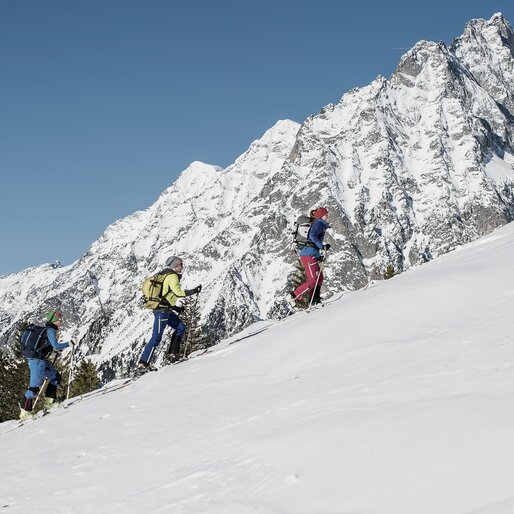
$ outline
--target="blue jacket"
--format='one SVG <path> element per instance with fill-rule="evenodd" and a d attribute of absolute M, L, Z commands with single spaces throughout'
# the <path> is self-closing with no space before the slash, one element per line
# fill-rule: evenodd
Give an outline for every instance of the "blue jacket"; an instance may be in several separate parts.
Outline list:
<path fill-rule="evenodd" d="M 51 326 L 48 326 L 47 332 L 48 339 L 52 347 L 56 350 L 62 350 L 69 347 L 69 343 L 68 342 L 60 343 L 57 341 L 55 329 Z"/>
<path fill-rule="evenodd" d="M 319 260 L 320 256 L 319 251 L 323 249 L 323 242 L 326 230 L 331 226 L 327 222 L 321 219 L 317 219 L 312 225 L 310 229 L 308 239 L 316 246 L 305 246 L 300 252 L 300 256 L 312 256 Z"/>

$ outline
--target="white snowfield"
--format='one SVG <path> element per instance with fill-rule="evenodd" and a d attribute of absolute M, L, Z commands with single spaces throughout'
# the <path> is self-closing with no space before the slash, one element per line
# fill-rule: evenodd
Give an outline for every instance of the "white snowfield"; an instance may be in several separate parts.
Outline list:
<path fill-rule="evenodd" d="M 214 348 L 212 353 L 145 376 L 124 389 L 81 402 L 15 429 L 16 421 L 0 424 L 0 513 L 345 514 L 514 514 L 514 224 L 510 224 L 471 244 L 402 275 L 346 296 L 320 309 L 252 327 Z M 243 337 L 264 328 L 258 335 Z"/>

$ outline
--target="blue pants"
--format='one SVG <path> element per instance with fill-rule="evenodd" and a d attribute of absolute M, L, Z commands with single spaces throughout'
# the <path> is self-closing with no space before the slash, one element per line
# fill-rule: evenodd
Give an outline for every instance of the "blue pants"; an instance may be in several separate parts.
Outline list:
<path fill-rule="evenodd" d="M 27 360 L 30 372 L 30 379 L 29 388 L 25 393 L 25 397 L 29 399 L 33 399 L 36 397 L 38 388 L 41 386 L 45 378 L 49 378 L 50 380 L 49 384 L 55 387 L 59 384 L 59 376 L 57 371 L 52 364 L 48 363 L 47 360 L 31 358 Z"/>
<path fill-rule="evenodd" d="M 154 321 L 152 335 L 150 340 L 145 347 L 140 358 L 140 362 L 149 363 L 153 357 L 156 347 L 160 344 L 165 328 L 169 326 L 174 329 L 176 336 L 179 337 L 183 335 L 186 329 L 186 325 L 181 321 L 177 314 L 172 311 L 166 311 L 154 310 Z"/>

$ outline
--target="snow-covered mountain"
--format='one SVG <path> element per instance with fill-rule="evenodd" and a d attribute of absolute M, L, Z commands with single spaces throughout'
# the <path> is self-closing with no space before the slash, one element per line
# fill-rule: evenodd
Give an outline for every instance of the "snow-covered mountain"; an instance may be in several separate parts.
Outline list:
<path fill-rule="evenodd" d="M 83 354 L 96 354 L 98 362 L 119 373 L 136 358 L 149 334 L 151 317 L 137 305 L 143 278 L 159 269 L 169 255 L 182 255 L 186 264 L 185 286 L 205 285 L 200 300 L 205 326 L 218 338 L 230 335 L 257 320 L 277 316 L 283 306 L 283 294 L 288 288 L 287 276 L 296 257 L 289 248 L 290 224 L 299 214 L 321 204 L 330 208 L 332 229 L 328 241 L 334 245 L 326 266 L 326 294 L 363 287 L 372 279 L 380 278 L 390 263 L 398 272 L 429 260 L 477 238 L 514 219 L 514 31 L 500 13 L 487 20 L 472 20 L 452 45 L 422 41 L 404 55 L 390 79 L 379 77 L 368 86 L 350 91 L 336 104 L 329 105 L 300 125 L 291 121 L 280 121 L 225 170 L 195 161 L 150 208 L 112 224 L 79 261 L 62 269 L 45 265 L 0 278 L 0 344 L 7 344 L 16 321 L 34 317 L 51 308 L 61 308 L 65 313 L 68 334 L 80 338 Z"/>
<path fill-rule="evenodd" d="M 299 313 L 279 322 L 264 321 L 212 348 L 212 352 L 176 366 L 170 366 L 144 376 L 123 389 L 83 401 L 17 428 L 16 420 L 0 424 L 0 505 L 4 513 L 124 514 L 157 513 L 192 514 L 510 514 L 514 513 L 513 469 L 514 297 L 514 224 L 510 224 L 485 237 L 425 265 L 361 291 L 352 292 L 316 311 Z"/>

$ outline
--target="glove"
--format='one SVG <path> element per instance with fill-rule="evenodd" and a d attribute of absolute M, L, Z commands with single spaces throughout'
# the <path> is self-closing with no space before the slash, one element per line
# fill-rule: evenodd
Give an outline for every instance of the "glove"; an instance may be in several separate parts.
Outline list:
<path fill-rule="evenodd" d="M 189 290 L 185 290 L 186 296 L 191 296 L 191 295 L 200 293 L 202 289 L 202 286 L 200 285 L 194 288 Z"/>
<path fill-rule="evenodd" d="M 323 247 L 324 250 L 326 251 L 330 250 L 331 246 L 330 244 L 325 244 Z"/>
<path fill-rule="evenodd" d="M 185 307 L 176 305 L 172 307 L 172 310 L 176 312 L 177 314 L 181 314 L 185 309 Z"/>

